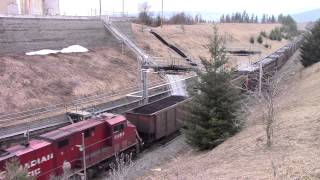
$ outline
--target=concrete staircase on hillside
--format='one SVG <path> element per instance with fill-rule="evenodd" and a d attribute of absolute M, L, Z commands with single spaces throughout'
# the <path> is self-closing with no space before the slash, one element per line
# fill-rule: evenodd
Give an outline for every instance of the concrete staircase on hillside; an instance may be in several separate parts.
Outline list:
<path fill-rule="evenodd" d="M 140 57 L 144 64 L 145 63 L 152 63 L 150 62 L 149 61 L 149 55 L 147 54 L 132 41 L 129 37 L 118 28 L 112 21 L 105 18 L 103 21 L 105 25 L 105 26 L 114 36 L 114 37 L 120 41 L 122 41 L 127 46 L 139 57 Z M 127 27 L 123 27 L 121 28 L 125 28 Z"/>

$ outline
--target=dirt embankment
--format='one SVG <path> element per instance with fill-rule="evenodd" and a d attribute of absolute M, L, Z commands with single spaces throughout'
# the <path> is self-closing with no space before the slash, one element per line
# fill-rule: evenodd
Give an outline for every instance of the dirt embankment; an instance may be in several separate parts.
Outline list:
<path fill-rule="evenodd" d="M 296 53 L 294 58 L 286 65 L 283 71 L 290 72 L 284 83 L 287 91 L 275 100 L 276 104 L 276 122 L 274 130 L 274 143 L 270 149 L 266 147 L 266 137 L 260 108 L 255 107 L 247 122 L 247 127 L 241 132 L 211 151 L 201 153 L 194 151 L 180 156 L 169 162 L 159 167 L 160 171 L 151 171 L 146 176 L 140 179 L 221 179 L 225 180 L 239 179 L 243 180 L 252 179 L 320 179 L 320 153 L 319 149 L 320 145 L 320 94 L 320 82 L 319 78 L 320 74 L 320 65 L 319 63 L 307 69 L 302 69 Z"/>
<path fill-rule="evenodd" d="M 122 56 L 120 47 L 105 47 L 93 50 L 87 53 L 59 54 L 43 56 L 36 56 L 14 55 L 0 57 L 0 114 L 13 112 L 60 103 L 68 102 L 74 99 L 85 96 L 100 93 L 111 93 L 131 87 L 138 87 L 139 70 L 137 58 L 129 52 Z M 159 80 L 156 77 L 151 80 Z"/>
<path fill-rule="evenodd" d="M 133 86 L 138 86 L 138 81 L 139 75 L 137 58 L 127 51 L 126 55 L 122 55 L 120 47 L 109 47 L 105 47 L 93 50 L 87 53 L 66 54 L 62 54 L 43 56 L 32 56 L 18 55 L 4 56 L 0 57 L 0 114 L 25 110 L 40 107 L 57 103 L 63 103 L 80 97 L 103 92 L 113 92 Z M 208 39 L 212 33 L 212 29 L 211 25 L 203 25 L 179 26 L 172 25 L 154 29 L 170 42 L 182 49 L 186 53 L 197 58 L 200 56 L 208 56 L 208 50 L 205 48 L 208 43 Z M 268 31 L 278 25 L 232 24 L 218 25 L 220 32 L 225 34 L 229 38 L 227 45 L 231 47 L 242 47 L 246 48 L 250 45 L 249 40 L 251 35 L 257 36 L 262 30 Z M 138 45 L 154 56 L 167 57 L 180 57 L 174 52 L 165 46 L 147 31 L 141 32 L 141 25 L 133 24 L 133 31 Z M 285 44 L 285 41 L 280 42 L 274 41 L 272 45 L 272 49 L 265 49 L 262 45 L 254 44 L 266 54 Z M 151 81 L 162 81 L 157 75 L 152 75 Z"/>
<path fill-rule="evenodd" d="M 272 41 L 265 38 L 262 44 L 256 42 L 252 45 L 249 41 L 251 37 L 257 38 L 262 30 L 268 33 L 274 28 L 281 26 L 278 24 L 238 24 L 219 24 L 217 25 L 219 32 L 226 40 L 226 47 L 231 50 L 234 49 L 255 50 L 263 52 L 259 55 L 255 55 L 246 57 L 230 56 L 230 63 L 237 65 L 239 61 L 253 62 L 273 52 L 287 43 L 287 40 L 277 41 Z M 153 29 L 171 43 L 184 51 L 185 53 L 194 58 L 205 57 L 211 57 L 207 48 L 209 43 L 209 39 L 213 33 L 212 25 L 208 24 L 201 24 L 199 25 L 167 25 L 162 28 L 153 28 Z M 133 30 L 136 37 L 137 41 L 141 48 L 144 48 L 151 55 L 163 57 L 181 57 L 165 46 L 151 34 L 147 31 L 142 31 L 144 27 L 137 24 L 133 24 Z M 271 45 L 271 48 L 265 48 L 264 44 Z"/>

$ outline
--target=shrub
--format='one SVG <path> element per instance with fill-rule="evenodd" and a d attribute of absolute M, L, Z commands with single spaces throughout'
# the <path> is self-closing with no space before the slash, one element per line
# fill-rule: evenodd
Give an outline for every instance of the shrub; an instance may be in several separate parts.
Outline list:
<path fill-rule="evenodd" d="M 271 48 L 271 45 L 267 44 L 265 44 L 264 47 L 267 48 Z"/>
<path fill-rule="evenodd" d="M 173 24 L 180 24 L 191 25 L 196 23 L 195 18 L 190 15 L 187 14 L 183 12 L 176 14 L 171 17 L 168 21 L 168 23 Z"/>
<path fill-rule="evenodd" d="M 272 40 L 276 40 L 281 41 L 282 39 L 282 35 L 283 37 L 282 32 L 280 28 L 276 28 L 274 29 L 270 32 L 269 39 Z"/>
<path fill-rule="evenodd" d="M 292 37 L 297 35 L 298 34 L 298 30 L 296 21 L 289 15 L 287 16 L 283 16 L 283 14 L 280 18 L 279 16 L 279 21 L 282 25 L 282 32 L 286 33 L 289 37 Z"/>
<path fill-rule="evenodd" d="M 259 35 L 257 39 L 257 42 L 261 44 L 263 43 L 263 40 L 262 36 Z"/>
<path fill-rule="evenodd" d="M 28 176 L 28 170 L 20 165 L 20 162 L 16 159 L 11 159 L 10 161 L 6 162 L 5 167 L 5 173 L 6 171 L 5 178 L 3 179 L 18 180 L 31 180 L 36 179 Z"/>
<path fill-rule="evenodd" d="M 260 34 L 260 36 L 267 38 L 267 33 L 265 31 L 261 31 Z"/>
<path fill-rule="evenodd" d="M 254 37 L 250 37 L 250 43 L 253 44 L 255 43 L 255 41 Z"/>

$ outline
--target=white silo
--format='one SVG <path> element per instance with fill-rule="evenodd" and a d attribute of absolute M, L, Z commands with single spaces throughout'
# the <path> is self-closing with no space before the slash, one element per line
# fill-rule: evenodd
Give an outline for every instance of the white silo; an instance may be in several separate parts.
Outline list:
<path fill-rule="evenodd" d="M 44 7 L 43 5 L 44 9 L 43 9 L 44 11 L 44 15 L 59 15 L 60 13 L 59 4 L 59 0 L 44 0 Z"/>

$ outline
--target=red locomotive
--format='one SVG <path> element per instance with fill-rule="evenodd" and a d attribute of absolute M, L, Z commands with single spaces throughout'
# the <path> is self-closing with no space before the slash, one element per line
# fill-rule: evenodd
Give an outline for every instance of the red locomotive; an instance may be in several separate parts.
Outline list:
<path fill-rule="evenodd" d="M 102 114 L 97 117 L 87 117 L 86 114 L 69 114 L 71 118 L 83 120 L 78 122 L 47 133 L 41 135 L 21 145 L 17 145 L 0 151 L 0 172 L 4 172 L 5 163 L 13 158 L 18 159 L 22 166 L 27 168 L 30 176 L 35 176 L 39 180 L 49 180 L 51 175 L 60 175 L 67 167 L 74 174 L 78 174 L 84 170 L 84 164 L 86 169 L 102 164 L 106 165 L 109 163 L 101 163 L 115 156 L 116 153 L 139 153 L 140 148 L 143 140 L 148 144 L 165 137 L 179 130 L 181 123 L 179 106 L 186 101 L 186 97 L 176 96 L 172 96 L 135 109 L 127 113 L 127 118 L 121 115 L 106 114 Z M 84 117 L 77 117 L 79 115 Z M 82 150 L 84 146 L 85 151 Z"/>
<path fill-rule="evenodd" d="M 20 161 L 21 165 L 27 168 L 30 176 L 34 176 L 41 180 L 48 180 L 51 175 L 60 175 L 63 171 L 63 167 L 67 165 L 75 172 L 83 170 L 83 152 L 81 151 L 82 139 L 84 139 L 85 154 L 85 162 L 87 169 L 113 156 L 117 153 L 127 151 L 137 152 L 139 145 L 139 138 L 135 126 L 128 121 L 124 116 L 118 115 L 102 114 L 101 116 L 84 121 L 79 122 L 44 134 L 35 139 L 30 140 L 26 145 L 17 145 L 1 151 L 0 158 L 0 167 L 4 167 L 6 162 L 12 158 L 16 158 Z"/>

